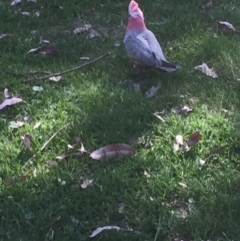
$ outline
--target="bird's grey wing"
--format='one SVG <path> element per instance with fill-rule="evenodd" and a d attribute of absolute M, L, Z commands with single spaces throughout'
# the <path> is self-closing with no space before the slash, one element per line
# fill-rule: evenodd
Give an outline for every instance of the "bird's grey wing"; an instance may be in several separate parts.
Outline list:
<path fill-rule="evenodd" d="M 130 31 L 131 32 L 126 33 L 124 40 L 125 49 L 128 55 L 134 62 L 139 63 L 139 65 L 144 65 L 152 67 L 154 67 L 156 63 L 156 59 L 154 54 L 151 50 L 146 39 L 145 39 L 134 34 Z"/>

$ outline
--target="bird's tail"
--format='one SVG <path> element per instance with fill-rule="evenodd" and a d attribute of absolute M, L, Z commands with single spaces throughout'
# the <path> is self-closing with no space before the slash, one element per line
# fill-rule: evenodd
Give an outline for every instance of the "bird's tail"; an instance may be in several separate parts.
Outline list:
<path fill-rule="evenodd" d="M 168 62 L 164 60 L 161 60 L 162 65 L 161 66 L 157 66 L 157 67 L 156 69 L 160 71 L 171 72 L 173 72 L 181 69 L 181 67 L 174 64 Z"/>

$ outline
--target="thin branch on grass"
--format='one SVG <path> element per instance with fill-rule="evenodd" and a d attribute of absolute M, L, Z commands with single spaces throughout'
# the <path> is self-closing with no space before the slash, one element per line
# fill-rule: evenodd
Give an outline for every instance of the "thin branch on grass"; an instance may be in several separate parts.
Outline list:
<path fill-rule="evenodd" d="M 100 56 L 97 58 L 89 62 L 73 68 L 66 70 L 65 70 L 61 72 L 47 75 L 37 78 L 33 78 L 23 81 L 26 82 L 30 82 L 34 80 L 42 80 L 47 79 L 51 77 L 58 76 L 80 69 L 87 66 L 100 60 L 106 57 L 111 53 L 109 52 L 105 53 L 104 55 Z"/>
<path fill-rule="evenodd" d="M 155 241 L 157 241 L 158 236 L 161 228 L 160 225 L 160 214 L 159 216 L 159 220 L 156 234 L 154 240 Z"/>
<path fill-rule="evenodd" d="M 49 143 L 57 134 L 69 125 L 70 124 L 66 124 L 53 134 L 43 145 L 38 152 L 31 157 L 22 167 L 23 170 L 28 164 L 29 164 L 31 160 L 37 156 Z"/>

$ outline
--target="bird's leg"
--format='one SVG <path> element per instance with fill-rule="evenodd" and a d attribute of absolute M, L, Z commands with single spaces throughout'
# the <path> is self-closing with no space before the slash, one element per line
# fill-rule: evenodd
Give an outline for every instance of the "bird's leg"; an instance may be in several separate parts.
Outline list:
<path fill-rule="evenodd" d="M 133 84 L 135 92 L 140 92 L 140 83 L 142 80 L 142 75 L 141 77 L 142 73 L 141 68 L 138 68 L 140 67 L 135 65 L 135 67 L 134 65 L 136 73 L 133 80 Z"/>

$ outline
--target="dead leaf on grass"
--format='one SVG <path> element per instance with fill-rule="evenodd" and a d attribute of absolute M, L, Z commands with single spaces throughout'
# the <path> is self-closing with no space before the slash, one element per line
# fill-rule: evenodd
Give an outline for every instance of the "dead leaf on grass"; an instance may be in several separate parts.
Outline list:
<path fill-rule="evenodd" d="M 201 167 L 205 165 L 206 161 L 202 159 L 199 159 L 199 164 Z"/>
<path fill-rule="evenodd" d="M 161 84 L 160 82 L 157 86 L 153 86 L 145 93 L 145 97 L 147 98 L 151 98 L 156 95 L 159 90 L 161 86 Z"/>
<path fill-rule="evenodd" d="M 15 97 L 11 97 L 13 98 L 5 99 L 0 105 L 0 110 L 4 109 L 6 106 L 14 105 L 23 101 L 21 98 Z"/>
<path fill-rule="evenodd" d="M 103 147 L 91 153 L 90 156 L 91 158 L 96 160 L 100 160 L 104 158 L 115 158 L 119 156 L 126 156 L 134 153 L 134 149 L 130 146 L 126 144 L 118 143 L 120 144 L 111 144 Z"/>
<path fill-rule="evenodd" d="M 40 54 L 43 56 L 51 54 L 56 54 L 60 52 L 58 48 L 54 46 L 49 46 L 42 48 L 39 53 Z"/>
<path fill-rule="evenodd" d="M 88 186 L 92 184 L 93 180 L 84 180 L 82 184 L 81 183 L 81 188 L 84 189 L 88 187 Z"/>
<path fill-rule="evenodd" d="M 25 123 L 26 122 L 19 120 L 15 120 L 17 121 L 10 121 L 9 126 L 11 128 L 15 129 L 20 127 L 24 125 Z"/>
<path fill-rule="evenodd" d="M 86 24 L 82 26 L 77 28 L 74 30 L 73 31 L 74 34 L 78 34 L 82 33 L 91 29 L 92 25 L 90 24 Z"/>
<path fill-rule="evenodd" d="M 159 114 L 159 112 L 155 112 L 153 115 L 157 117 L 157 118 L 163 122 L 165 122 L 165 121 Z"/>
<path fill-rule="evenodd" d="M 41 86 L 34 86 L 32 87 L 33 91 L 38 92 L 43 91 L 43 87 Z"/>
<path fill-rule="evenodd" d="M 31 144 L 32 136 L 28 134 L 25 134 L 23 138 L 22 137 L 24 146 L 30 150 L 31 148 Z"/>
<path fill-rule="evenodd" d="M 233 31 L 237 31 L 236 30 L 231 23 L 224 21 L 218 21 L 219 24 L 222 25 L 228 29 Z"/>
<path fill-rule="evenodd" d="M 8 89 L 6 87 L 4 90 L 4 95 L 5 99 L 8 99 L 12 97 L 12 96 Z"/>
<path fill-rule="evenodd" d="M 135 93 L 139 93 L 140 91 L 140 85 L 137 83 L 136 85 L 134 82 L 133 87 L 134 87 L 134 91 Z"/>
<path fill-rule="evenodd" d="M 218 154 L 225 150 L 225 149 L 228 145 L 227 144 L 225 145 L 214 148 L 211 150 L 211 154 Z"/>
<path fill-rule="evenodd" d="M 114 230 L 121 231 L 119 230 L 130 231 L 134 231 L 131 229 L 124 229 L 117 226 L 103 226 L 105 227 L 100 227 L 93 231 L 93 233 L 88 237 L 92 237 L 90 238 L 94 237 L 100 233 L 105 230 Z"/>
<path fill-rule="evenodd" d="M 203 5 L 202 6 L 203 9 L 207 9 L 212 7 L 213 5 L 212 0 L 208 2 Z"/>
<path fill-rule="evenodd" d="M 183 136 L 181 135 L 177 135 L 175 138 L 173 147 L 174 151 L 175 152 L 179 150 L 180 148 L 181 145 L 182 147 L 184 143 L 183 142 Z"/>
<path fill-rule="evenodd" d="M 14 177 L 6 178 L 4 182 L 6 186 L 10 186 L 17 183 L 18 182 L 22 182 L 26 181 L 29 177 L 30 176 L 21 175 L 20 176 Z"/>
<path fill-rule="evenodd" d="M 33 48 L 28 51 L 27 54 L 30 53 L 34 53 L 40 50 L 42 48 L 40 47 L 36 47 L 38 48 Z"/>
<path fill-rule="evenodd" d="M 96 37 L 100 37 L 102 36 L 98 33 L 99 32 L 93 29 L 90 29 L 90 33 L 88 34 L 86 38 L 89 39 L 91 39 Z"/>
<path fill-rule="evenodd" d="M 28 12 L 20 12 L 20 14 L 25 16 L 29 16 L 32 15 Z"/>
<path fill-rule="evenodd" d="M 53 76 L 49 78 L 49 80 L 57 82 L 61 80 L 62 76 L 58 75 L 60 76 Z"/>
<path fill-rule="evenodd" d="M 124 203 L 120 203 L 119 206 L 118 210 L 120 214 L 121 212 L 121 214 L 124 213 L 125 205 Z"/>
<path fill-rule="evenodd" d="M 187 114 L 192 112 L 193 110 L 187 106 L 186 105 L 182 107 L 180 106 L 176 106 L 172 108 L 171 107 L 171 112 L 177 114 Z"/>
<path fill-rule="evenodd" d="M 47 163 L 48 167 L 57 167 L 58 165 L 59 164 L 55 161 L 48 161 Z"/>
<path fill-rule="evenodd" d="M 194 67 L 194 69 L 199 70 L 208 76 L 212 77 L 213 78 L 217 78 L 218 76 L 216 72 L 212 69 L 209 68 L 206 63 L 203 62 L 202 64 Z"/>
<path fill-rule="evenodd" d="M 195 133 L 191 135 L 188 139 L 187 144 L 190 146 L 196 145 L 202 138 L 201 134 L 199 132 L 195 132 Z"/>
<path fill-rule="evenodd" d="M 187 188 L 187 187 L 186 183 L 180 182 L 179 181 L 179 185 L 183 187 L 183 188 Z"/>
<path fill-rule="evenodd" d="M 41 121 L 40 121 L 36 123 L 33 128 L 36 129 L 41 125 Z"/>

